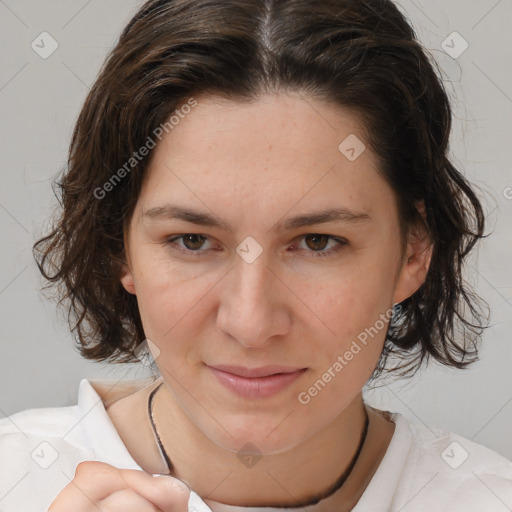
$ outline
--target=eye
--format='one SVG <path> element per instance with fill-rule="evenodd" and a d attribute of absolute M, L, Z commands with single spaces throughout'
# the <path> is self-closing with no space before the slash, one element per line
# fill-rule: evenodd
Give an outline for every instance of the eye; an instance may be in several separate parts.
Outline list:
<path fill-rule="evenodd" d="M 348 241 L 324 234 L 313 233 L 304 235 L 301 237 L 305 242 L 308 248 L 307 252 L 313 253 L 313 257 L 329 256 L 339 252 L 344 246 L 348 245 Z M 333 241 L 337 244 L 333 246 L 328 250 L 324 250 L 328 245 L 329 240 Z"/>
<path fill-rule="evenodd" d="M 187 233 L 167 239 L 164 244 L 171 246 L 171 248 L 180 251 L 185 252 L 189 254 L 205 252 L 208 249 L 199 250 L 204 243 L 204 241 L 208 238 L 204 235 L 197 234 L 191 233 Z M 184 246 L 181 245 L 175 242 L 181 239 L 183 242 Z"/>
<path fill-rule="evenodd" d="M 349 245 L 348 240 L 336 238 L 330 235 L 314 233 L 303 235 L 299 238 L 304 240 L 307 246 L 307 249 L 300 249 L 313 254 L 313 257 L 328 256 L 333 255 L 341 251 L 344 246 Z M 205 235 L 191 233 L 187 233 L 169 238 L 165 240 L 165 245 L 174 250 L 180 251 L 189 255 L 200 256 L 210 249 L 202 249 L 204 243 L 210 238 Z M 329 245 L 329 240 L 336 243 L 327 250 L 324 249 Z M 182 244 L 178 243 L 180 240 Z"/>

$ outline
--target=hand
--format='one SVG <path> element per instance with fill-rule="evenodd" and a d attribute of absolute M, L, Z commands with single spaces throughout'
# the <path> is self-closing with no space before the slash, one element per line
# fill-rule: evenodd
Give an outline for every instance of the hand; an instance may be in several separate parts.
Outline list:
<path fill-rule="evenodd" d="M 162 476 L 154 477 L 150 474 L 139 470 L 119 469 L 109 464 L 96 461 L 86 461 L 78 464 L 73 480 L 63 489 L 50 506 L 48 512 L 120 512 L 188 512 L 188 502 L 191 490 L 184 483 L 177 479 L 169 476 Z"/>

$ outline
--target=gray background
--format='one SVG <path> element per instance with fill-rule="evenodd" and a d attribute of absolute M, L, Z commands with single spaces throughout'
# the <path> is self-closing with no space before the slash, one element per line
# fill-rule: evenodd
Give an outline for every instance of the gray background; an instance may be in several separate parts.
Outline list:
<path fill-rule="evenodd" d="M 105 56 L 141 2 L 132 0 L 0 0 L 0 31 L 2 64 L 0 68 L 1 153 L 0 210 L 1 241 L 0 266 L 0 418 L 28 408 L 62 406 L 76 403 L 79 380 L 83 378 L 117 379 L 146 377 L 149 373 L 137 365 L 102 365 L 80 359 L 62 314 L 38 292 L 41 282 L 30 250 L 56 205 L 50 182 L 65 164 L 73 123 Z M 366 394 L 371 405 L 404 414 L 411 421 L 454 431 L 512 459 L 512 438 L 509 433 L 512 422 L 512 345 L 510 337 L 512 310 L 511 221 L 512 217 L 511 134 L 512 86 L 510 24 L 512 17 L 512 0 L 416 0 L 399 2 L 422 40 L 439 64 L 454 107 L 454 127 L 450 144 L 455 164 L 483 191 L 490 235 L 468 265 L 467 277 L 491 306 L 493 326 L 485 332 L 480 361 L 465 371 L 449 370 L 434 364 L 409 381 L 394 383 Z M 30 46 L 43 31 L 49 32 L 60 46 L 48 59 L 42 59 Z M 444 53 L 441 44 L 454 30 L 461 34 L 470 47 L 455 59 Z"/>

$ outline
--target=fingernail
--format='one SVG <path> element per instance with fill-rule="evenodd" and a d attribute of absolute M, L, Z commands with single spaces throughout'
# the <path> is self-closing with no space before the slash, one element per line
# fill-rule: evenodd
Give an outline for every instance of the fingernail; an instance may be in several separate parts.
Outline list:
<path fill-rule="evenodd" d="M 190 489 L 186 483 L 170 475 L 166 474 L 154 474 L 151 476 L 156 477 L 166 477 L 167 480 L 169 485 L 175 488 L 179 491 L 185 492 L 189 492 L 191 490 Z"/>

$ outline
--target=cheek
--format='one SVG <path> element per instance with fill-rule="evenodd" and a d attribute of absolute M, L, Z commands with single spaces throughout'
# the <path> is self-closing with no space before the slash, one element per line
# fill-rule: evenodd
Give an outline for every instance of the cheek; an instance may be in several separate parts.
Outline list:
<path fill-rule="evenodd" d="M 161 248 L 157 247 L 152 251 L 150 247 L 143 246 L 133 260 L 135 286 L 138 306 L 144 328 L 147 336 L 156 338 L 172 328 L 190 307 L 189 303 L 198 287 L 191 284 L 191 280 L 185 280 L 179 272 L 171 268 L 168 263 L 161 256 L 155 254 L 161 252 Z"/>
<path fill-rule="evenodd" d="M 316 346 L 317 359 L 321 364 L 315 368 L 317 377 L 325 372 L 338 360 L 338 355 L 343 358 L 343 370 L 335 373 L 340 376 L 343 372 L 344 378 L 337 378 L 338 382 L 346 380 L 359 381 L 362 375 L 370 375 L 379 359 L 391 317 L 394 286 L 394 261 L 392 257 L 387 260 L 379 259 L 375 254 L 359 260 L 356 264 L 346 266 L 338 272 L 332 272 L 329 282 L 308 295 L 305 288 L 302 296 L 309 296 L 314 310 L 327 328 L 326 334 Z"/>
<path fill-rule="evenodd" d="M 188 341 L 195 339 L 194 335 L 200 328 L 204 328 L 204 318 L 208 314 L 209 294 L 223 275 L 200 272 L 200 266 L 194 267 L 193 263 L 181 264 L 175 261 L 171 265 L 162 248 L 143 247 L 134 260 L 135 274 L 134 278 L 137 296 L 137 302 L 144 330 L 147 337 L 163 350 L 177 352 L 181 347 L 185 349 Z M 171 345 L 170 340 L 181 340 Z"/>
<path fill-rule="evenodd" d="M 304 296 L 309 296 L 312 303 L 319 312 L 326 325 L 339 336 L 343 338 L 356 335 L 364 328 L 374 324 L 381 313 L 385 313 L 389 309 L 394 290 L 394 268 L 392 263 L 387 264 L 374 258 L 367 258 L 367 261 L 360 261 L 355 264 L 345 266 L 338 272 L 332 272 L 328 282 L 313 293 L 303 290 Z"/>
<path fill-rule="evenodd" d="M 371 286 L 366 290 L 369 294 L 363 294 L 360 286 L 353 289 L 354 295 L 331 302 L 327 320 L 335 334 L 326 336 L 317 343 L 311 361 L 314 362 L 311 375 L 301 390 L 297 399 L 301 406 L 305 406 L 311 414 L 332 419 L 349 404 L 362 389 L 373 372 L 381 355 L 392 311 L 391 307 L 378 293 L 372 294 L 380 286 Z"/>

